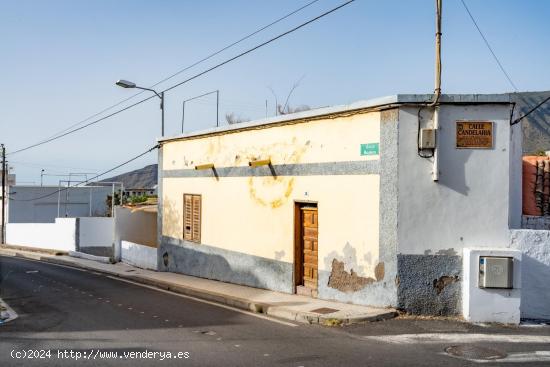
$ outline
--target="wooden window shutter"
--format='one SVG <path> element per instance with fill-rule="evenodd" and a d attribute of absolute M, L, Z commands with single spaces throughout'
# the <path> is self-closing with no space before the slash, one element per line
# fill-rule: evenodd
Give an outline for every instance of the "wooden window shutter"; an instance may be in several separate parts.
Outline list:
<path fill-rule="evenodd" d="M 184 194 L 184 218 L 183 222 L 184 228 L 184 239 L 187 240 L 192 241 L 192 229 L 193 225 L 192 220 L 192 210 L 193 204 L 192 195 L 186 194 Z"/>
<path fill-rule="evenodd" d="M 184 203 L 183 226 L 184 240 L 200 243 L 201 237 L 201 216 L 202 212 L 201 203 L 201 195 L 184 194 Z"/>
<path fill-rule="evenodd" d="M 192 223 L 192 241 L 200 243 L 201 225 L 201 195 L 193 195 L 193 200 Z"/>

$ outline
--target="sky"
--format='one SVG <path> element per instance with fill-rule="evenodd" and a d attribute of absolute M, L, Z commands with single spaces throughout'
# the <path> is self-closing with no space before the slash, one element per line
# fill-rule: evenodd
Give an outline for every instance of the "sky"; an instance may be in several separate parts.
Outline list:
<path fill-rule="evenodd" d="M 136 90 L 119 88 L 114 84 L 117 79 L 126 79 L 147 87 L 306 4 L 312 0 L 205 0 L 201 1 L 177 0 L 0 0 L 0 142 L 5 144 L 8 153 L 45 139 L 90 116 L 135 94 Z M 220 91 L 220 125 L 225 124 L 225 114 L 232 113 L 250 121 L 275 115 L 275 101 L 284 101 L 293 85 L 300 81 L 290 98 L 290 106 L 307 105 L 313 108 L 346 103 L 400 93 L 429 93 L 433 92 L 434 26 L 434 0 L 357 0 L 348 6 L 258 50 L 168 92 L 165 101 L 166 124 L 165 137 L 181 133 L 182 101 L 213 90 Z M 93 126 L 39 147 L 7 156 L 19 183 L 39 184 L 41 168 L 49 175 L 105 171 L 155 145 L 160 133 L 160 112 L 158 99 L 154 98 Z M 465 0 L 497 56 L 520 91 L 550 90 L 550 0 Z M 497 65 L 459 0 L 443 0 L 442 87 L 444 93 L 503 93 L 514 90 Z M 303 10 L 215 57 L 157 86 L 161 91 L 304 22 L 343 2 L 339 0 L 319 0 Z M 215 94 L 186 103 L 185 132 L 201 130 L 216 125 L 216 103 Z M 151 153 L 112 173 L 120 173 L 156 162 L 157 153 Z M 57 185 L 61 176 L 44 176 L 44 184 Z M 116 107 L 121 108 L 150 95 L 146 92 Z"/>

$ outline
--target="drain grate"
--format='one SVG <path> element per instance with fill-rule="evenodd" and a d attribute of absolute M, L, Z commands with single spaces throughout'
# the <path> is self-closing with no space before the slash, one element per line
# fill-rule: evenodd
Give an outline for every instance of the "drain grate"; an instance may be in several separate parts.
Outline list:
<path fill-rule="evenodd" d="M 323 308 L 321 308 L 310 311 L 311 312 L 321 314 L 327 314 L 339 311 L 338 309 L 334 309 L 325 307 Z"/>
<path fill-rule="evenodd" d="M 467 359 L 490 360 L 495 360 L 505 358 L 507 355 L 507 353 L 494 349 L 465 344 L 466 345 L 456 345 L 445 348 L 445 352 L 450 355 Z"/>

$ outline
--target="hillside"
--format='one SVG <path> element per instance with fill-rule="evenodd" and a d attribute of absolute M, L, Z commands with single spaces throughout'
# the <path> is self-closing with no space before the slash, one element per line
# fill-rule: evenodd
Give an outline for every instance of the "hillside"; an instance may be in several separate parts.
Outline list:
<path fill-rule="evenodd" d="M 124 188 L 153 188 L 157 183 L 158 170 L 157 169 L 157 164 L 152 164 L 139 169 L 108 178 L 99 182 L 123 182 Z"/>
<path fill-rule="evenodd" d="M 522 121 L 523 139 L 523 150 L 524 154 L 530 154 L 542 151 L 550 151 L 550 100 Z M 550 90 L 543 92 L 524 92 L 517 94 L 512 94 L 512 98 L 516 101 L 516 116 L 519 116 L 527 112 L 539 103 L 544 99 L 550 96 Z"/>

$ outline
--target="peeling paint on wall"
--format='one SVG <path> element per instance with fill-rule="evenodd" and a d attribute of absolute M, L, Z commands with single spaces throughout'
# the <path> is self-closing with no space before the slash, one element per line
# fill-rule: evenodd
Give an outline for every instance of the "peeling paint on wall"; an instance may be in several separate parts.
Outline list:
<path fill-rule="evenodd" d="M 448 276 L 446 275 L 434 280 L 433 283 L 433 287 L 435 288 L 438 295 L 442 292 L 445 287 L 449 284 L 457 282 L 460 278 L 457 276 Z"/>
<path fill-rule="evenodd" d="M 332 270 L 328 282 L 328 286 L 343 292 L 349 293 L 358 291 L 362 289 L 368 285 L 373 283 L 375 279 L 368 277 L 362 277 L 358 275 L 352 268 L 349 273 L 345 271 L 344 266 L 344 262 L 333 258 L 332 265 Z"/>
<path fill-rule="evenodd" d="M 374 269 L 376 281 L 380 281 L 384 279 L 385 273 L 385 264 L 382 262 L 381 262 L 376 265 L 375 270 Z"/>

